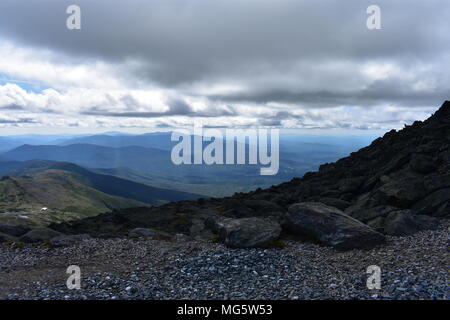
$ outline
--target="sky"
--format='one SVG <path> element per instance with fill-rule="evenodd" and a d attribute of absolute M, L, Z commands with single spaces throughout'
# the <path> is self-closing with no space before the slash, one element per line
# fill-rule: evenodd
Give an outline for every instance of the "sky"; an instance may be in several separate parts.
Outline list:
<path fill-rule="evenodd" d="M 1 0 L 0 5 L 0 134 L 29 133 L 109 131 L 113 130 L 146 132 L 177 127 L 191 127 L 196 120 L 211 127 L 260 127 L 332 132 L 341 130 L 360 131 L 385 131 L 428 118 L 450 95 L 450 2 L 446 0 L 412 1 L 408 0 L 186 0 Z M 81 30 L 68 30 L 66 8 L 73 3 L 81 8 Z M 368 30 L 366 23 L 368 6 L 374 4 L 381 8 L 381 30 Z"/>

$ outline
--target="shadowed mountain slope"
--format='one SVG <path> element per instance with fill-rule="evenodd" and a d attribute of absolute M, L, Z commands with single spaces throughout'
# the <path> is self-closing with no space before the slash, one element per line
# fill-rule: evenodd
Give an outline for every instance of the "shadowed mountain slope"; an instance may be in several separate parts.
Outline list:
<path fill-rule="evenodd" d="M 171 201 L 188 200 L 196 199 L 200 196 L 194 194 L 152 187 L 142 184 L 112 176 L 93 172 L 72 163 L 43 160 L 32 160 L 23 162 L 18 161 L 0 162 L 0 175 L 8 174 L 14 176 L 32 175 L 48 170 L 56 170 L 72 174 L 82 184 L 86 186 L 110 195 L 117 196 L 134 200 L 147 204 L 156 205 Z"/>
<path fill-rule="evenodd" d="M 18 176 L 5 176 L 0 181 L 0 208 L 4 211 L 21 211 L 25 212 L 38 211 L 44 207 L 53 211 L 82 213 L 88 215 L 93 215 L 110 210 L 129 207 L 143 204 L 142 202 L 106 194 L 83 183 L 81 177 L 74 173 L 62 170 L 50 169 L 33 174 Z"/>

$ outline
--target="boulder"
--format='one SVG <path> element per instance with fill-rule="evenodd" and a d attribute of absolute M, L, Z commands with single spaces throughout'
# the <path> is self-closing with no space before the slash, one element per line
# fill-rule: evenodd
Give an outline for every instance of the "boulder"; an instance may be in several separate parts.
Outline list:
<path fill-rule="evenodd" d="M 226 213 L 238 217 L 250 217 L 254 215 L 254 211 L 250 208 L 245 206 L 242 201 L 235 199 L 226 199 L 222 204 L 225 210 L 224 215 L 226 211 Z"/>
<path fill-rule="evenodd" d="M 90 239 L 91 237 L 87 234 L 80 234 L 78 235 L 63 235 L 52 238 L 49 242 L 52 245 L 56 247 L 65 247 L 73 245 L 78 243 L 86 239 Z"/>
<path fill-rule="evenodd" d="M 421 199 L 426 196 L 427 192 L 424 186 L 423 179 L 416 177 L 406 177 L 396 181 L 392 181 L 387 183 L 383 185 L 376 191 L 375 196 L 378 202 L 390 205 L 401 208 L 408 208 L 417 201 Z"/>
<path fill-rule="evenodd" d="M 210 229 L 205 226 L 205 221 L 201 219 L 192 219 L 192 224 L 190 228 L 189 229 L 189 235 L 194 238 L 201 239 L 209 239 L 214 236 L 213 235 Z"/>
<path fill-rule="evenodd" d="M 20 241 L 27 243 L 47 242 L 53 238 L 63 235 L 61 233 L 51 229 L 47 228 L 37 228 L 31 230 L 21 237 L 20 236 Z"/>
<path fill-rule="evenodd" d="M 17 225 L 0 225 L 0 232 L 6 234 L 16 237 L 19 237 L 23 235 L 31 230 L 31 228 L 23 226 Z"/>
<path fill-rule="evenodd" d="M 352 208 L 352 210 L 346 210 L 344 213 L 349 215 L 354 218 L 364 223 L 368 224 L 368 222 L 373 220 L 377 218 L 383 218 L 387 216 L 390 212 L 400 210 L 399 208 L 391 206 L 387 206 L 379 205 L 381 206 L 376 206 L 371 208 L 357 207 Z"/>
<path fill-rule="evenodd" d="M 363 249 L 370 248 L 383 243 L 385 239 L 383 235 L 357 220 L 345 214 L 339 209 L 317 202 L 306 202 L 290 205 L 283 227 L 287 232 L 303 237 L 312 239 L 340 250 L 357 249 Z"/>
<path fill-rule="evenodd" d="M 444 217 L 450 215 L 450 188 L 446 188 L 444 189 L 440 189 L 435 191 L 416 203 L 410 208 L 414 210 L 419 214 L 429 215 L 439 217 Z"/>
<path fill-rule="evenodd" d="M 335 207 L 341 210 L 345 210 L 347 208 L 351 205 L 350 202 L 339 199 L 327 197 L 317 197 L 319 198 L 312 200 L 315 202 L 320 202 L 325 204 L 329 206 Z"/>
<path fill-rule="evenodd" d="M 17 242 L 18 240 L 17 238 L 8 234 L 2 233 L 0 231 L 0 243 L 7 242 Z"/>
<path fill-rule="evenodd" d="M 270 201 L 264 200 L 244 200 L 243 203 L 246 207 L 250 208 L 256 212 L 258 214 L 270 212 L 276 212 L 282 210 L 282 208 L 275 203 Z"/>
<path fill-rule="evenodd" d="M 277 222 L 254 217 L 235 219 L 227 218 L 216 220 L 216 224 L 214 228 L 217 232 L 219 237 L 228 247 L 239 248 L 266 247 L 279 237 L 281 231 L 281 227 Z"/>
<path fill-rule="evenodd" d="M 170 239 L 171 235 L 169 233 L 149 228 L 135 228 L 129 232 L 129 236 L 135 238 L 149 238 L 153 239 L 157 238 Z"/>
<path fill-rule="evenodd" d="M 217 215 L 211 215 L 205 219 L 204 223 L 206 227 L 210 229 L 213 233 L 218 234 L 219 232 L 218 227 L 220 219 L 221 220 L 226 218 L 222 217 L 221 217 Z"/>
<path fill-rule="evenodd" d="M 409 163 L 411 170 L 415 171 L 415 172 L 423 174 L 427 174 L 436 170 L 436 165 L 431 157 L 425 155 L 419 154 L 413 154 L 411 157 L 410 163 Z"/>
<path fill-rule="evenodd" d="M 437 190 L 440 189 L 446 188 L 450 188 L 450 173 L 447 173 L 443 174 L 435 174 L 429 175 L 424 178 L 424 185 L 428 192 L 432 192 Z"/>
<path fill-rule="evenodd" d="M 343 193 L 353 193 L 359 190 L 362 184 L 366 179 L 363 177 L 358 177 L 354 178 L 346 178 L 341 180 L 338 185 L 339 185 L 339 190 Z"/>
<path fill-rule="evenodd" d="M 424 230 L 436 230 L 439 226 L 439 221 L 437 218 L 421 215 L 414 214 L 411 210 L 401 210 L 399 211 L 391 212 L 384 221 L 383 233 L 395 236 L 408 236 Z"/>

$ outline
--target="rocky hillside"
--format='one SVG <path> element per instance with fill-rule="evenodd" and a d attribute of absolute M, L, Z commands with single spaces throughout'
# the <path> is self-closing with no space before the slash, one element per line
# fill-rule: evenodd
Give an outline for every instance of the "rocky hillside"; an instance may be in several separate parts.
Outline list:
<path fill-rule="evenodd" d="M 434 229 L 439 225 L 439 218 L 450 216 L 450 102 L 446 101 L 434 115 L 424 122 L 417 121 L 399 131 L 392 130 L 368 146 L 336 162 L 322 165 L 318 172 L 309 172 L 302 177 L 264 190 L 259 189 L 249 193 L 239 193 L 227 198 L 199 199 L 195 201 L 184 201 L 151 208 L 135 208 L 120 210 L 83 220 L 51 226 L 55 230 L 68 234 L 88 233 L 94 236 L 117 237 L 128 235 L 134 228 L 152 228 L 142 232 L 150 236 L 163 231 L 167 235 L 178 233 L 193 237 L 217 239 L 230 246 L 245 247 L 273 245 L 278 236 L 312 240 L 343 249 L 374 246 L 383 243 L 384 235 L 408 235 L 424 229 Z"/>

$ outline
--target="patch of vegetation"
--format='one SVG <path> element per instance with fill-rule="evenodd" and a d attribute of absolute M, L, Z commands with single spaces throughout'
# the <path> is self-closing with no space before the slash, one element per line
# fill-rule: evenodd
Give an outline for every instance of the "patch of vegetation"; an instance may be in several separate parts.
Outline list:
<path fill-rule="evenodd" d="M 209 239 L 212 243 L 221 243 L 220 238 L 218 237 L 214 237 Z"/>
<path fill-rule="evenodd" d="M 287 246 L 287 245 L 284 241 L 280 240 L 276 240 L 272 242 L 268 247 L 269 248 L 283 248 Z"/>
<path fill-rule="evenodd" d="M 175 221 L 176 224 L 184 224 L 186 222 L 186 218 L 185 216 L 182 216 L 178 217 Z"/>

